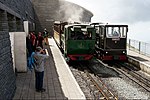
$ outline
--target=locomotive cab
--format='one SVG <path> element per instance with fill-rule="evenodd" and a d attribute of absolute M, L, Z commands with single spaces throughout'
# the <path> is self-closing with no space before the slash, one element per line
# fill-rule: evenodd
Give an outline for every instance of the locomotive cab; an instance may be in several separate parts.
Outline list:
<path fill-rule="evenodd" d="M 94 27 L 93 27 L 88 24 L 73 23 L 61 22 L 55 22 L 54 25 L 54 38 L 57 44 L 64 54 L 65 57 L 67 61 L 74 60 L 80 60 L 78 61 L 84 60 L 88 60 L 92 59 L 95 51 L 95 31 Z"/>
<path fill-rule="evenodd" d="M 128 25 L 118 25 L 102 24 L 94 24 L 94 26 L 96 30 L 96 39 L 95 48 L 96 54 L 98 58 L 105 61 L 110 60 L 126 60 L 127 58 L 126 49 L 127 35 L 128 29 Z"/>
<path fill-rule="evenodd" d="M 83 33 L 82 35 L 81 27 L 79 26 L 73 26 L 70 31 L 71 31 L 69 39 L 72 40 L 72 39 L 75 40 L 79 40 L 83 38 Z"/>
<path fill-rule="evenodd" d="M 94 45 L 95 43 L 95 29 L 89 25 L 79 24 L 75 24 L 73 25 L 69 25 L 65 26 L 66 30 L 67 30 L 66 32 L 66 36 L 68 36 L 67 40 L 65 42 L 65 53 L 66 57 L 67 57 L 71 60 L 88 60 L 92 59 L 95 49 Z"/>

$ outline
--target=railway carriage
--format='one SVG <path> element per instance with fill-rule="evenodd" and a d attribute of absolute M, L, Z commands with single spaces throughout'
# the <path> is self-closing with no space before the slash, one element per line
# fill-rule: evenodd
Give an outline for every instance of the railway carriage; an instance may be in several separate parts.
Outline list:
<path fill-rule="evenodd" d="M 95 48 L 96 56 L 100 59 L 104 61 L 119 60 L 123 60 L 123 61 L 127 60 L 127 54 L 126 47 L 127 39 L 128 25 L 114 25 L 98 23 L 92 23 L 91 26 L 95 27 L 96 31 L 96 37 Z"/>
<path fill-rule="evenodd" d="M 68 61 L 73 60 L 71 61 L 80 60 L 89 60 L 93 58 L 93 55 L 95 51 L 95 31 L 94 27 L 91 26 L 87 24 L 72 24 L 65 22 L 55 22 L 54 25 L 54 38 L 56 42 L 63 52 L 65 57 L 67 60 Z"/>

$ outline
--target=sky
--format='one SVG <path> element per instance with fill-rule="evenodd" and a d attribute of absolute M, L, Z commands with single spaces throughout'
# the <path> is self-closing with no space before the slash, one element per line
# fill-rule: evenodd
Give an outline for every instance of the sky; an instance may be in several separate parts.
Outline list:
<path fill-rule="evenodd" d="M 128 38 L 145 42 L 149 42 L 150 44 L 150 0 L 65 0 L 67 1 L 75 3 L 83 7 L 92 12 L 94 16 L 92 18 L 91 22 L 97 22 L 112 23 L 127 24 L 129 28 L 128 37 Z"/>

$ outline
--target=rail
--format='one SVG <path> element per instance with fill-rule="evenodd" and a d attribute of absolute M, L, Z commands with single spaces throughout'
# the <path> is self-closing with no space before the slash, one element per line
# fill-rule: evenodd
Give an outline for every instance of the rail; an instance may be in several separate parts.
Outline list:
<path fill-rule="evenodd" d="M 100 77 L 96 75 L 95 69 L 94 69 L 90 66 L 88 65 L 90 64 L 83 62 L 84 63 L 80 63 L 82 62 L 78 63 L 76 67 L 79 66 L 78 70 L 82 70 L 76 75 L 80 75 L 80 77 L 84 80 L 85 80 L 87 88 L 86 86 L 86 88 L 90 90 L 91 96 L 94 97 L 90 99 L 107 100 L 118 100 L 118 97 L 110 91 L 110 90 L 103 82 Z M 86 96 L 87 98 L 88 100 L 88 95 Z M 87 93 L 85 92 L 84 92 L 85 94 Z M 83 83 L 85 84 L 84 81 Z M 80 82 L 81 84 L 81 81 Z"/>
<path fill-rule="evenodd" d="M 133 65 L 128 63 L 115 63 L 113 64 L 117 66 L 121 68 L 116 70 L 118 70 L 130 79 L 136 83 L 140 86 L 144 88 L 146 91 L 150 92 L 150 80 L 148 78 L 144 77 L 139 73 L 137 72 L 139 71 L 135 71 L 136 69 L 137 68 Z M 130 74 L 133 78 L 134 76 L 134 79 L 127 75 Z M 129 74 L 126 74 L 127 72 Z M 124 73 L 125 71 L 126 73 Z"/>
<path fill-rule="evenodd" d="M 90 79 L 93 83 L 95 86 L 103 96 L 103 97 L 98 98 L 101 100 L 101 99 L 112 100 L 118 100 L 118 99 L 106 86 L 99 78 L 99 77 L 96 78 L 100 81 L 97 81 L 90 75 L 88 71 L 85 70 L 85 72 Z"/>
<path fill-rule="evenodd" d="M 150 43 L 148 43 L 136 40 L 130 39 L 128 39 L 127 43 L 127 47 L 128 49 L 139 53 L 140 54 L 142 54 L 146 56 L 150 57 Z"/>

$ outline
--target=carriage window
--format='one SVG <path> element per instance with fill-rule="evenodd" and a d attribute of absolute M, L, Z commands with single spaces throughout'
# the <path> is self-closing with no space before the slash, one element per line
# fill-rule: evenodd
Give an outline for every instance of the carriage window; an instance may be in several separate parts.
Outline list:
<path fill-rule="evenodd" d="M 111 28 L 113 29 L 112 34 L 112 36 L 118 36 L 116 37 L 120 36 L 120 31 L 119 27 L 113 27 L 115 28 Z"/>
<path fill-rule="evenodd" d="M 100 30 L 100 34 L 103 38 L 104 34 L 104 27 L 101 27 Z"/>
<path fill-rule="evenodd" d="M 61 26 L 61 33 L 64 34 L 64 26 Z"/>
<path fill-rule="evenodd" d="M 109 37 L 116 37 L 125 38 L 127 33 L 127 27 L 123 27 L 119 26 L 120 27 L 107 27 L 106 30 L 106 36 Z"/>
<path fill-rule="evenodd" d="M 113 32 L 112 27 L 108 27 L 107 29 L 106 27 L 106 33 L 108 37 L 111 37 L 112 35 L 112 30 Z"/>
<path fill-rule="evenodd" d="M 86 32 L 88 31 L 85 32 L 73 31 L 71 31 L 71 39 L 74 40 L 80 40 L 87 39 L 85 40 L 92 39 L 92 32 L 90 31 Z"/>
<path fill-rule="evenodd" d="M 68 40 L 68 35 L 67 33 L 66 35 L 67 31 L 66 27 L 65 30 L 64 28 L 65 34 L 64 34 L 64 31 L 62 35 L 64 35 L 65 35 L 65 39 L 66 40 Z"/>
<path fill-rule="evenodd" d="M 92 31 L 87 31 L 89 32 L 84 32 L 85 34 L 84 35 L 84 39 L 92 39 Z"/>
<path fill-rule="evenodd" d="M 126 37 L 127 29 L 126 27 L 120 27 L 121 38 L 122 37 Z"/>
<path fill-rule="evenodd" d="M 106 33 L 107 37 L 119 37 L 120 35 L 120 28 L 118 27 L 107 27 L 106 29 Z"/>
<path fill-rule="evenodd" d="M 74 39 L 75 37 L 75 32 L 73 31 L 71 31 L 71 39 Z"/>
<path fill-rule="evenodd" d="M 72 31 L 71 34 L 71 39 L 76 40 L 80 40 L 84 39 L 84 35 L 83 32 L 77 31 Z"/>
<path fill-rule="evenodd" d="M 96 31 L 96 33 L 99 33 L 99 27 L 95 27 Z"/>

